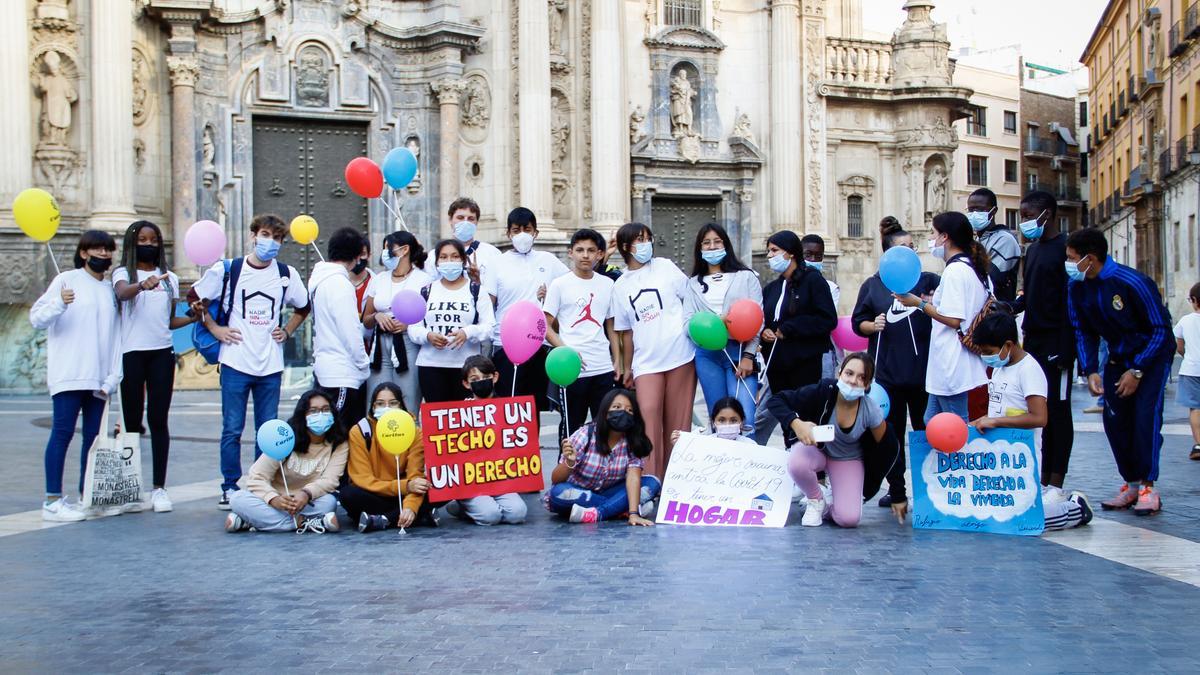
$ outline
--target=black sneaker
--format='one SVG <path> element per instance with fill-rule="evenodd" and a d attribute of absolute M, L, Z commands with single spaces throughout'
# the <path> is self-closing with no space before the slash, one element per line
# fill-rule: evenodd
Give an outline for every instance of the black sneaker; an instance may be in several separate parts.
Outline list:
<path fill-rule="evenodd" d="M 1070 495 L 1069 500 L 1074 502 L 1080 506 L 1082 513 L 1080 522 L 1075 527 L 1080 527 L 1088 525 L 1093 519 L 1094 513 L 1086 496 L 1084 493 L 1076 491 Z"/>
<path fill-rule="evenodd" d="M 890 494 L 886 494 L 879 499 L 877 503 L 878 507 L 883 508 L 889 508 L 892 504 L 892 497 Z"/>
<path fill-rule="evenodd" d="M 1195 444 L 1192 448 L 1188 458 L 1191 460 L 1200 460 L 1200 444 Z"/>
<path fill-rule="evenodd" d="M 436 511 L 428 502 L 424 502 L 418 510 L 413 526 L 419 526 L 435 528 L 439 526 L 439 521 L 436 515 Z"/>
<path fill-rule="evenodd" d="M 389 523 L 386 517 L 379 515 L 371 515 L 364 512 L 360 516 L 358 523 L 358 532 L 364 533 L 387 529 Z"/>
<path fill-rule="evenodd" d="M 234 490 L 223 490 L 220 498 L 216 507 L 220 510 L 227 511 L 231 510 L 230 501 L 230 497 Z"/>

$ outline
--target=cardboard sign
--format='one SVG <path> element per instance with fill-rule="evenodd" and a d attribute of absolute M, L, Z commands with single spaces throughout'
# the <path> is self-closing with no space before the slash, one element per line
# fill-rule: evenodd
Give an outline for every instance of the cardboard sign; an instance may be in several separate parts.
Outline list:
<path fill-rule="evenodd" d="M 431 485 L 429 500 L 435 502 L 489 495 L 493 496 L 514 492 L 538 492 L 544 488 L 539 441 L 538 415 L 532 395 L 512 398 L 497 398 L 456 402 L 426 404 L 422 405 L 421 422 L 426 467 Z"/>
<path fill-rule="evenodd" d="M 656 522 L 660 524 L 707 526 L 737 526 L 784 527 L 791 504 L 792 481 L 787 472 L 788 453 L 784 450 L 683 432 L 674 448 L 665 476 Z"/>
<path fill-rule="evenodd" d="M 1044 530 L 1044 513 L 1041 499 L 1040 474 L 1033 430 L 995 429 L 982 433 L 971 427 L 967 446 L 961 451 L 953 453 L 938 452 L 929 445 L 924 432 L 910 432 L 909 437 L 914 500 L 913 507 L 913 525 L 915 529 L 943 529 L 1016 535 L 1038 535 Z"/>

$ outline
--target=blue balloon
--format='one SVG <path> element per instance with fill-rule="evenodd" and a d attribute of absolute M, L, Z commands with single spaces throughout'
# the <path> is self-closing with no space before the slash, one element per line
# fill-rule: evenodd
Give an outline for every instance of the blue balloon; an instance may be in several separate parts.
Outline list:
<path fill-rule="evenodd" d="M 258 430 L 256 436 L 257 444 L 261 452 L 280 462 L 292 453 L 295 443 L 295 435 L 289 423 L 276 419 L 265 422 Z"/>
<path fill-rule="evenodd" d="M 381 165 L 382 174 L 388 186 L 395 190 L 403 189 L 413 180 L 417 173 L 418 167 L 416 158 L 407 147 L 396 147 L 389 151 Z"/>
<path fill-rule="evenodd" d="M 886 418 L 890 411 L 890 398 L 884 388 L 876 382 L 872 384 L 870 389 L 867 394 L 867 397 L 875 402 L 881 410 L 884 417 Z"/>
<path fill-rule="evenodd" d="M 898 294 L 905 294 L 911 292 L 916 286 L 919 280 L 922 269 L 919 257 L 913 250 L 905 246 L 893 246 L 883 254 L 880 260 L 879 271 L 880 277 L 884 285 L 892 292 Z"/>

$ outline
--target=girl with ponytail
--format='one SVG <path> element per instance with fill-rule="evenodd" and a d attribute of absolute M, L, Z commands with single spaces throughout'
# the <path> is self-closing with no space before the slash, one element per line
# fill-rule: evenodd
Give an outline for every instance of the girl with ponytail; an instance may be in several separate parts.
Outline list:
<path fill-rule="evenodd" d="M 940 284 L 929 301 L 911 293 L 896 297 L 903 305 L 915 308 L 932 319 L 932 324 L 925 387 L 929 395 L 924 418 L 926 424 L 935 414 L 950 411 L 968 421 L 968 391 L 987 383 L 987 375 L 980 358 L 968 350 L 959 339 L 960 331 L 967 331 L 983 308 L 992 289 L 988 277 L 989 261 L 986 251 L 974 238 L 972 228 L 966 216 L 957 212 L 946 212 L 933 217 L 933 238 L 929 242 L 930 255 L 945 261 L 945 267 Z"/>

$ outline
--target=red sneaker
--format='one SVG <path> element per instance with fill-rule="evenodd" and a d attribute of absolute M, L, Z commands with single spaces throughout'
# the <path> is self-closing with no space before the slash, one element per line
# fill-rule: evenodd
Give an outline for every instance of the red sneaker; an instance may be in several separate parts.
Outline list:
<path fill-rule="evenodd" d="M 1161 510 L 1161 501 L 1159 493 L 1152 487 L 1144 487 L 1139 491 L 1136 505 L 1133 510 L 1135 515 L 1142 516 L 1155 514 Z"/>
<path fill-rule="evenodd" d="M 1110 510 L 1127 509 L 1133 507 L 1138 501 L 1138 494 L 1136 490 L 1131 488 L 1126 484 L 1121 486 L 1120 492 L 1113 498 L 1102 502 L 1101 505 L 1104 510 Z"/>

